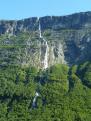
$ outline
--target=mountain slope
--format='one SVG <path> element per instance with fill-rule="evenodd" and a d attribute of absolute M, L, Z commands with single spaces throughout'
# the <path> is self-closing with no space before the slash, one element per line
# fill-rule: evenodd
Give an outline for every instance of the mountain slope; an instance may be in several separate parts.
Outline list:
<path fill-rule="evenodd" d="M 1 33 L 0 40 L 0 56 L 2 59 L 0 60 L 0 64 L 1 66 L 14 63 L 19 64 L 23 66 L 26 66 L 31 65 L 36 66 L 39 68 L 45 68 L 45 64 L 47 68 L 48 67 L 57 63 L 66 63 L 70 65 L 75 64 L 89 60 L 91 60 L 91 52 L 89 51 L 91 44 L 91 12 L 86 12 L 84 13 L 79 13 L 66 16 L 57 17 L 55 16 L 48 16 L 40 18 L 33 17 L 33 18 L 26 19 L 17 21 L 0 21 L 0 35 Z"/>
<path fill-rule="evenodd" d="M 35 121 L 86 121 L 90 121 L 91 119 L 91 62 L 87 62 L 77 66 L 75 65 L 70 68 L 67 66 L 62 64 L 57 64 L 53 66 L 45 71 L 37 71 L 39 70 L 33 67 L 23 68 L 22 68 L 18 66 L 10 66 L 2 68 L 2 70 L 0 67 L 0 120 L 3 121 L 30 121 L 28 120 Z"/>
<path fill-rule="evenodd" d="M 91 50 L 90 52 L 91 44 L 91 12 L 84 13 L 79 13 L 67 16 L 59 17 L 52 16 L 52 17 L 48 16 L 40 18 L 35 18 L 37 17 L 16 21 L 0 21 L 0 121 L 91 121 Z"/>

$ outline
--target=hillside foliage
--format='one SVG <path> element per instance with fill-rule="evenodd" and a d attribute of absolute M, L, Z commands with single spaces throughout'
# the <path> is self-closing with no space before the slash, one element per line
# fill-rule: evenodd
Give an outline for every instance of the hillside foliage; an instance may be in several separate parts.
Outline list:
<path fill-rule="evenodd" d="M 91 119 L 91 62 L 86 62 L 84 63 L 79 65 L 75 65 L 69 68 L 69 67 L 65 65 L 57 64 L 44 71 L 39 70 L 35 67 L 29 66 L 31 67 L 25 67 L 13 66 L 13 65 L 0 68 L 0 121 L 90 121 Z M 33 100 L 37 91 L 39 94 L 36 101 L 36 107 L 33 107 Z"/>

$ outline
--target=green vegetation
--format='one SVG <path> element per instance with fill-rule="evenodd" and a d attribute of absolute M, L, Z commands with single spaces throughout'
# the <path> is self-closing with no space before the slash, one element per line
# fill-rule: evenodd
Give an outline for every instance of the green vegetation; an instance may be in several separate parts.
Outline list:
<path fill-rule="evenodd" d="M 64 65 L 57 64 L 49 68 L 48 70 L 44 71 L 39 71 L 34 67 L 23 67 L 23 68 L 16 65 L 14 67 L 13 65 L 0 68 L 0 121 L 90 121 L 91 119 L 91 64 L 90 62 L 86 62 L 77 66 L 75 65 L 70 68 L 68 66 Z M 39 93 L 39 97 L 37 97 L 36 103 L 36 107 L 32 106 L 36 91 Z"/>
<path fill-rule="evenodd" d="M 71 16 L 63 17 L 52 16 L 52 18 L 48 17 L 49 16 L 38 19 L 36 17 L 18 21 L 1 21 L 0 26 L 0 121 L 91 121 L 91 62 L 87 62 L 89 60 L 91 61 L 91 30 L 90 19 L 91 15 L 88 11 L 87 13 L 75 14 Z M 49 68 L 45 70 L 42 69 L 44 65 L 44 60 L 47 60 Z M 61 60 L 66 63 L 74 66 L 68 67 L 67 65 L 61 64 Z M 41 31 L 39 31 L 39 23 L 40 27 Z M 72 65 L 76 63 L 78 65 Z"/>

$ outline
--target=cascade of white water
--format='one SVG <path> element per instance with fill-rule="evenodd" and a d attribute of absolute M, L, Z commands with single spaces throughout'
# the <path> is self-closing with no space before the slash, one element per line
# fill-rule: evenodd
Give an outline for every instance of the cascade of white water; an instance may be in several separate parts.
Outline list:
<path fill-rule="evenodd" d="M 44 69 L 48 68 L 48 57 L 49 47 L 47 41 L 45 39 L 42 35 L 41 30 L 41 25 L 39 20 L 39 36 L 42 40 L 43 39 L 45 46 L 46 46 L 46 50 L 43 62 L 44 68 L 43 66 Z"/>
<path fill-rule="evenodd" d="M 33 100 L 32 106 L 35 107 L 36 107 L 36 102 L 37 98 L 39 95 L 38 91 L 37 93 L 36 91 L 35 96 Z"/>
<path fill-rule="evenodd" d="M 45 43 L 46 47 L 46 51 L 44 61 L 44 69 L 48 68 L 48 55 L 49 47 L 47 41 Z"/>
<path fill-rule="evenodd" d="M 42 37 L 41 30 L 40 21 L 39 23 L 39 35 L 41 39 Z"/>
<path fill-rule="evenodd" d="M 44 69 L 48 68 L 48 59 L 49 47 L 47 41 L 45 39 L 42 35 L 41 30 L 41 25 L 38 17 L 37 21 L 39 22 L 39 37 L 43 40 L 46 47 L 46 50 L 43 62 L 44 67 L 42 68 Z M 36 107 L 36 103 L 38 96 L 39 98 L 39 93 L 37 92 L 36 91 L 35 96 L 33 100 L 32 106 L 33 108 Z"/>

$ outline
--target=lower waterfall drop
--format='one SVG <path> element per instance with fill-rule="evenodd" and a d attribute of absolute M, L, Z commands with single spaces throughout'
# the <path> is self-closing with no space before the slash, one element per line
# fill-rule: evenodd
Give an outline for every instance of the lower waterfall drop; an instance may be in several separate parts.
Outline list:
<path fill-rule="evenodd" d="M 39 93 L 37 92 L 36 91 L 35 96 L 33 100 L 32 107 L 35 108 L 37 106 L 36 101 L 37 101 L 37 97 L 39 97 Z"/>

